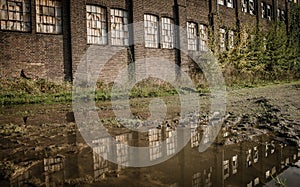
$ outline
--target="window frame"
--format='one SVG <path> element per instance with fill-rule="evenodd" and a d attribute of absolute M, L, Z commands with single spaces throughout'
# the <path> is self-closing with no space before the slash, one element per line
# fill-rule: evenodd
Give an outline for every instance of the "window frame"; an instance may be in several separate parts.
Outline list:
<path fill-rule="evenodd" d="M 47 1 L 46 5 L 41 4 L 41 0 L 35 0 L 35 8 L 36 12 L 35 17 L 36 15 L 36 21 L 35 25 L 36 29 L 36 33 L 41 34 L 48 34 L 59 35 L 63 34 L 63 8 L 62 1 L 60 0 L 51 0 L 52 4 L 53 5 L 50 5 L 49 0 L 45 0 L 43 1 Z M 53 9 L 54 12 L 52 13 L 55 15 L 50 15 L 51 13 L 46 14 L 44 12 L 47 8 L 50 13 L 50 9 Z M 46 31 L 42 30 L 44 29 L 39 30 L 39 25 L 46 26 Z M 52 31 L 48 31 L 47 25 L 48 26 L 52 26 L 54 28 Z M 57 20 L 57 24 L 55 23 L 52 23 L 55 22 L 55 21 L 52 20 Z M 59 5 L 55 5 L 58 1 Z M 61 28 L 58 31 L 57 30 L 56 32 L 57 28 Z M 60 9 L 60 11 L 58 11 L 55 10 Z M 51 24 L 48 22 L 52 22 Z M 47 19 L 47 21 L 44 20 Z M 42 11 L 39 10 L 41 9 Z M 50 21 L 49 20 L 53 19 Z M 39 20 L 40 18 L 40 22 Z M 55 32 L 54 30 L 55 28 Z"/>
<path fill-rule="evenodd" d="M 160 23 L 161 23 L 160 26 L 161 29 L 160 36 L 161 34 L 160 39 L 160 47 L 163 49 L 174 49 L 175 47 L 175 40 L 174 36 L 175 37 L 174 33 L 175 31 L 174 24 L 174 20 L 172 18 L 166 17 L 162 17 Z M 165 30 L 163 24 L 163 20 L 170 20 L 169 27 L 170 25 L 170 30 L 166 29 Z M 164 41 L 164 37 L 166 36 L 171 38 L 171 41 Z M 168 35 L 164 35 L 163 32 L 164 31 L 170 34 L 170 36 Z M 171 45 L 168 47 L 164 46 L 166 45 Z M 167 22 L 166 24 L 168 24 Z"/>
<path fill-rule="evenodd" d="M 188 51 L 198 51 L 199 47 L 198 49 L 199 43 L 198 39 L 199 35 L 199 25 L 195 22 L 191 21 L 187 21 L 187 47 Z M 195 33 L 191 33 L 191 35 L 195 36 L 193 37 L 189 37 L 190 35 L 189 36 L 190 30 L 188 29 L 192 29 L 197 32 Z M 196 26 L 193 28 L 189 27 L 189 25 L 190 25 L 193 24 Z M 194 44 L 191 44 L 190 41 L 194 41 Z M 190 48 L 190 46 L 195 46 L 192 48 Z"/>
<path fill-rule="evenodd" d="M 86 4 L 86 34 L 87 36 L 86 41 L 88 45 L 108 45 L 108 13 L 107 8 L 99 5 L 91 4 Z M 94 20 L 93 19 L 94 14 L 99 15 L 97 16 L 102 15 L 105 17 L 102 20 L 100 16 L 100 20 L 98 20 L 100 22 L 101 27 L 99 28 L 96 26 L 96 28 L 95 29 L 92 25 L 90 29 L 88 25 L 89 23 L 89 22 L 97 21 L 97 20 Z M 91 42 L 89 42 L 89 37 L 91 37 L 98 38 L 98 42 L 94 42 L 92 41 L 96 41 L 93 39 L 90 40 Z M 94 34 L 97 29 L 99 34 L 101 32 L 101 36 L 97 36 L 92 34 L 94 32 Z M 91 7 L 91 12 L 88 11 L 88 6 L 93 7 L 95 7 L 96 11 L 92 11 L 94 10 Z M 104 10 L 104 11 L 102 14 L 98 12 L 97 13 L 97 8 Z M 88 15 L 90 12 L 91 16 L 92 14 L 91 19 L 88 19 Z M 99 39 L 100 37 L 102 42 L 99 43 Z M 99 24 L 96 22 L 96 24 L 97 26 Z M 105 26 L 103 29 L 102 26 Z M 93 25 L 92 24 L 92 23 L 89 24 Z M 90 32 L 91 34 L 89 34 Z M 100 29 L 100 32 L 99 31 Z"/>
<path fill-rule="evenodd" d="M 160 30 L 159 17 L 157 15 L 151 14 L 144 14 L 144 47 L 147 48 L 160 48 Z M 153 24 L 155 26 L 152 33 L 147 31 L 151 30 L 151 27 L 148 26 Z M 146 39 L 146 38 L 151 36 L 152 35 L 154 40 L 153 41 L 151 40 Z M 150 20 L 146 20 L 146 19 L 148 15 Z M 152 19 L 153 17 L 153 21 Z M 154 19 L 155 17 L 155 21 Z M 147 24 L 147 28 L 146 26 Z"/>
<path fill-rule="evenodd" d="M 31 1 L 29 0 L 20 0 L 20 2 L 12 0 L 4 0 L 6 7 L 6 9 L 2 8 L 0 8 L 0 30 L 2 31 L 19 32 L 28 33 L 32 31 L 32 27 L 31 12 L 32 14 L 31 5 Z M 9 10 L 9 2 L 12 3 L 21 3 L 21 6 L 17 6 L 21 9 L 17 10 Z M 9 29 L 8 23 L 13 23 L 13 26 L 15 23 L 19 23 L 19 28 L 17 28 Z M 10 19 L 10 15 L 19 15 L 19 19 Z M 26 19 L 26 21 L 24 17 L 28 17 Z M 24 27 L 24 30 L 21 29 Z M 5 22 L 5 27 L 4 25 Z M 2 17 L 3 15 L 3 19 Z"/>
<path fill-rule="evenodd" d="M 127 10 L 115 8 L 111 8 L 110 11 L 110 42 L 112 46 L 129 46 L 129 30 L 128 26 L 129 22 L 129 12 Z M 117 30 L 114 31 L 119 31 L 120 37 L 121 38 L 117 38 L 112 36 L 113 34 L 112 23 L 113 25 L 112 18 L 114 16 L 122 19 L 122 23 L 123 29 Z M 122 12 L 123 16 L 122 18 L 122 15 L 115 16 L 117 15 L 112 15 L 112 10 L 114 11 L 118 11 Z M 122 38 L 122 44 L 114 44 L 113 42 L 113 38 L 117 40 L 121 40 Z M 121 37 L 121 33 L 123 33 L 123 38 Z M 119 24 L 121 23 L 117 23 L 115 24 Z M 116 33 L 115 36 L 117 35 Z M 126 18 L 125 16 L 126 14 Z"/>

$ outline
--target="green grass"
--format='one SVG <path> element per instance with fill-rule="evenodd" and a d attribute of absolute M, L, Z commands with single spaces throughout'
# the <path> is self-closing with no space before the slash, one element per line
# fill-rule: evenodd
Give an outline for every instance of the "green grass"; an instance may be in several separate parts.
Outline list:
<path fill-rule="evenodd" d="M 22 79 L 11 80 L 1 79 L 0 82 L 1 83 L 0 88 L 0 105 L 5 106 L 11 105 L 32 104 L 42 103 L 46 104 L 55 103 L 68 103 L 72 102 L 72 84 L 68 82 L 56 83 L 50 82 L 43 80 L 38 80 L 38 81 Z M 137 83 L 132 89 L 129 94 L 129 98 L 139 98 L 158 97 L 169 96 L 178 94 L 177 90 L 170 84 L 155 79 L 153 80 L 148 80 Z M 263 80 L 255 82 L 243 82 L 227 83 L 230 89 L 250 88 L 269 85 L 285 83 L 290 82 L 295 82 L 295 80 L 269 81 Z M 98 82 L 94 97 L 96 101 L 101 101 L 108 100 L 112 98 L 111 91 L 112 85 L 100 83 Z M 195 91 L 201 94 L 210 92 L 208 85 L 204 83 L 198 85 Z M 180 94 L 191 92 L 193 90 L 187 90 L 183 88 L 179 90 Z M 112 97 L 119 97 L 123 95 L 116 94 Z"/>

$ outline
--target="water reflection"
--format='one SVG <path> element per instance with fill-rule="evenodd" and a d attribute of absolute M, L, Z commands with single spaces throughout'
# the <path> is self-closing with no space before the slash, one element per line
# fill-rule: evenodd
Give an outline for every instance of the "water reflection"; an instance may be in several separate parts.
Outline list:
<path fill-rule="evenodd" d="M 47 157 L 33 163 L 23 172 L 13 177 L 9 182 L 10 186 L 23 186 L 30 183 L 46 186 L 61 186 L 72 185 L 78 183 L 106 184 L 112 186 L 118 181 L 122 184 L 125 178 L 129 178 L 126 182 L 126 186 L 137 186 L 140 184 L 147 186 L 213 186 L 261 186 L 286 169 L 289 164 L 299 160 L 300 154 L 300 150 L 294 147 L 290 147 L 262 136 L 258 136 L 252 141 L 226 145 L 213 145 L 205 152 L 199 154 L 198 147 L 201 140 L 205 135 L 206 129 L 198 126 L 191 126 L 190 131 L 191 141 L 182 151 L 175 155 L 177 144 L 180 143 L 180 138 L 171 127 L 154 128 L 149 130 L 146 134 L 146 139 L 150 147 L 149 156 L 150 160 L 155 160 L 161 158 L 163 154 L 174 155 L 171 159 L 158 165 L 142 168 L 127 168 L 123 166 L 114 164 L 103 159 L 98 153 L 105 156 L 116 156 L 119 163 L 126 165 L 132 157 L 126 145 L 134 144 L 141 139 L 134 137 L 134 132 L 121 133 L 115 136 L 118 143 L 113 147 L 109 143 L 110 139 L 107 137 L 102 137 L 92 141 L 95 148 L 91 149 L 78 143 L 76 154 L 70 154 L 58 155 L 51 157 Z M 159 141 L 166 140 L 166 148 L 163 148 Z M 136 180 L 129 180 L 135 172 Z M 81 138 L 78 133 L 75 135 L 79 142 Z M 147 181 L 142 177 L 147 175 Z"/>

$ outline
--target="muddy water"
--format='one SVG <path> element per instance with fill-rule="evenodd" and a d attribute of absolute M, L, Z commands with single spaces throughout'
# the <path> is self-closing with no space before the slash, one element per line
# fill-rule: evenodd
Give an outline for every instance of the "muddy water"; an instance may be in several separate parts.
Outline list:
<path fill-rule="evenodd" d="M 48 106 L 36 105 L 32 106 L 13 107 L 1 110 L 1 126 L 9 123 L 18 124 L 25 130 L 9 134 L 1 134 L 1 161 L 9 161 L 14 163 L 14 172 L 8 177 L 2 177 L 0 186 L 150 186 L 242 186 L 273 186 L 272 178 L 282 174 L 287 179 L 286 186 L 296 186 L 299 182 L 299 169 L 294 165 L 300 158 L 300 149 L 275 140 L 263 134 L 257 134 L 247 141 L 242 141 L 223 145 L 219 139 L 204 152 L 199 152 L 198 147 L 201 139 L 205 137 L 205 127 L 198 124 L 190 125 L 190 133 L 191 141 L 177 154 L 177 148 L 182 139 L 179 135 L 175 136 L 171 135 L 174 131 L 174 127 L 151 128 L 142 135 L 138 135 L 134 132 L 126 130 L 122 128 L 110 129 L 120 144 L 113 146 L 107 143 L 107 137 L 99 137 L 93 140 L 96 146 L 92 149 L 85 143 L 73 122 L 71 107 L 66 105 L 54 105 Z M 125 165 L 132 160 L 134 155 L 130 154 L 129 149 L 121 144 L 151 146 L 146 156 L 154 163 L 165 155 L 172 156 L 169 160 L 149 167 L 138 168 L 126 167 L 112 163 L 102 158 L 96 151 L 104 155 L 114 155 L 117 160 Z M 219 138 L 227 139 L 226 132 L 221 132 Z M 167 140 L 166 147 L 158 144 L 161 140 Z"/>

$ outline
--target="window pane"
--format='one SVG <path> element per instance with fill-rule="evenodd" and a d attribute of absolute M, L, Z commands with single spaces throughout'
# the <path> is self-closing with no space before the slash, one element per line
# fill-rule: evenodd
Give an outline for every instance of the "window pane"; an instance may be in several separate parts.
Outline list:
<path fill-rule="evenodd" d="M 62 31 L 61 18 L 62 20 L 61 13 L 61 1 L 55 0 L 39 0 L 41 1 L 36 0 L 36 20 L 37 32 L 45 33 L 49 33 L 60 34 Z"/>
<path fill-rule="evenodd" d="M 196 51 L 197 49 L 197 33 L 198 35 L 197 31 L 198 30 L 197 28 L 197 24 L 192 22 L 187 22 L 187 30 L 188 46 L 188 50 L 191 50 Z"/>
<path fill-rule="evenodd" d="M 87 43 L 92 44 L 107 44 L 107 38 L 106 13 L 106 9 L 98 6 L 91 5 L 87 5 L 86 7 L 87 31 Z"/>
<path fill-rule="evenodd" d="M 158 32 L 158 17 L 151 15 L 145 14 L 144 17 L 144 25 L 145 43 L 145 47 L 157 48 L 159 47 L 158 38 L 159 37 Z"/>
<path fill-rule="evenodd" d="M 115 9 L 111 9 L 111 33 L 112 45 L 117 45 L 124 46 L 129 45 L 128 40 L 129 35 L 128 32 L 128 19 L 127 15 L 128 15 L 126 11 Z"/>
<path fill-rule="evenodd" d="M 18 0 L 20 1 L 14 0 L 1 0 L 0 3 L 0 19 L 1 23 L 0 28 L 3 30 L 27 31 L 31 31 L 30 24 L 30 1 L 28 0 Z"/>
<path fill-rule="evenodd" d="M 166 48 L 170 49 L 174 48 L 174 28 L 173 21 L 169 18 L 162 18 L 161 25 L 161 42 L 162 48 Z"/>

